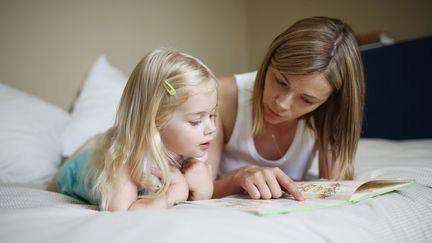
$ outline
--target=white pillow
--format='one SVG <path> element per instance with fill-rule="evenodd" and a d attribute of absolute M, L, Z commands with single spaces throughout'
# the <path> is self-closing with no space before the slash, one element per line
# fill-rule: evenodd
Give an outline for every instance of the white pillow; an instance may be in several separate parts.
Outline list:
<path fill-rule="evenodd" d="M 98 133 L 104 132 L 114 124 L 115 117 L 118 105 L 120 101 L 122 93 L 127 81 L 127 77 L 118 70 L 109 64 L 106 58 L 102 54 L 93 65 L 84 83 L 80 94 L 75 102 L 70 121 L 63 133 L 62 140 L 62 152 L 63 156 L 67 157 L 71 155 L 89 138 Z"/>
<path fill-rule="evenodd" d="M 57 170 L 61 159 L 61 134 L 69 118 L 69 114 L 63 110 L 40 99 L 6 85 L 0 83 L 0 182 L 29 183 L 45 184 L 49 181 Z"/>

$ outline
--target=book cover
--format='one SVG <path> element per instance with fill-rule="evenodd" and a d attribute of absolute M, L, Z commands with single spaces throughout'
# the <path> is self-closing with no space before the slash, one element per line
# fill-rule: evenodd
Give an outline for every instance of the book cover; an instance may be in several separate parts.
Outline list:
<path fill-rule="evenodd" d="M 403 188 L 414 184 L 415 180 L 393 180 L 345 181 L 329 181 L 321 180 L 319 181 L 308 181 L 296 183 L 305 200 L 301 201 L 294 200 L 289 194 L 285 193 L 281 198 L 275 199 L 251 199 L 247 194 L 239 194 L 217 199 L 193 201 L 186 201 L 181 203 L 209 206 L 213 207 L 232 208 L 242 210 L 259 215 L 269 215 L 286 213 L 300 211 L 306 211 L 315 209 L 356 203 L 363 200 Z"/>

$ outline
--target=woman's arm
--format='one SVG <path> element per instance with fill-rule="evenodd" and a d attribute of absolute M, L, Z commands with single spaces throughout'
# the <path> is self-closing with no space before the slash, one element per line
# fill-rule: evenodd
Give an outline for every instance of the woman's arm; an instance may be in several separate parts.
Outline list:
<path fill-rule="evenodd" d="M 223 175 L 219 180 L 215 181 L 215 190 L 213 196 L 215 198 L 221 197 L 246 191 L 250 196 L 251 198 L 258 199 L 262 198 L 263 199 L 277 198 L 281 197 L 284 190 L 290 194 L 297 200 L 303 200 L 303 197 L 298 190 L 296 185 L 280 168 L 275 167 L 246 166 L 230 172 Z"/>
<path fill-rule="evenodd" d="M 224 144 L 228 142 L 228 140 L 231 135 L 234 124 L 236 118 L 237 108 L 237 88 L 234 77 L 224 77 L 222 78 L 218 78 L 218 110 L 216 126 L 217 126 L 217 130 L 215 138 L 211 143 L 209 149 L 207 161 L 211 167 L 213 179 L 216 179 L 219 170 L 219 166 L 223 148 Z"/>
<path fill-rule="evenodd" d="M 225 174 L 221 177 L 216 179 L 214 183 L 213 199 L 246 191 L 252 198 L 278 198 L 282 195 L 282 191 L 286 191 L 294 196 L 297 200 L 302 200 L 302 196 L 295 184 L 284 172 L 277 168 L 251 166 L 247 166 Z M 234 77 L 219 78 L 218 115 L 219 113 L 218 132 L 216 139 L 211 143 L 209 154 L 208 161 L 212 168 L 213 172 L 213 178 L 216 178 L 222 154 L 224 144 L 228 143 L 235 125 L 237 113 L 237 86 Z"/>

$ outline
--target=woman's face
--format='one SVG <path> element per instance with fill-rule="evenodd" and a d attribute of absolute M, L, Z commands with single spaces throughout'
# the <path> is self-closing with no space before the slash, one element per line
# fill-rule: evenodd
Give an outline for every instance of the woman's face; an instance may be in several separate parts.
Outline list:
<path fill-rule="evenodd" d="M 265 121 L 271 124 L 276 124 L 293 121 L 314 110 L 326 101 L 333 91 L 331 84 L 326 80 L 323 74 L 295 75 L 282 74 L 282 73 L 269 66 L 266 76 L 263 96 L 264 116 Z"/>

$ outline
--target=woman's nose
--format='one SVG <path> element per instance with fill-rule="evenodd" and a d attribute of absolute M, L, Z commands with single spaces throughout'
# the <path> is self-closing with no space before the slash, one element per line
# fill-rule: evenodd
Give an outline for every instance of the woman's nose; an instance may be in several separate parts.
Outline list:
<path fill-rule="evenodd" d="M 275 102 L 278 108 L 285 110 L 289 110 L 290 109 L 293 102 L 293 95 L 291 94 L 281 94 L 275 98 Z"/>

